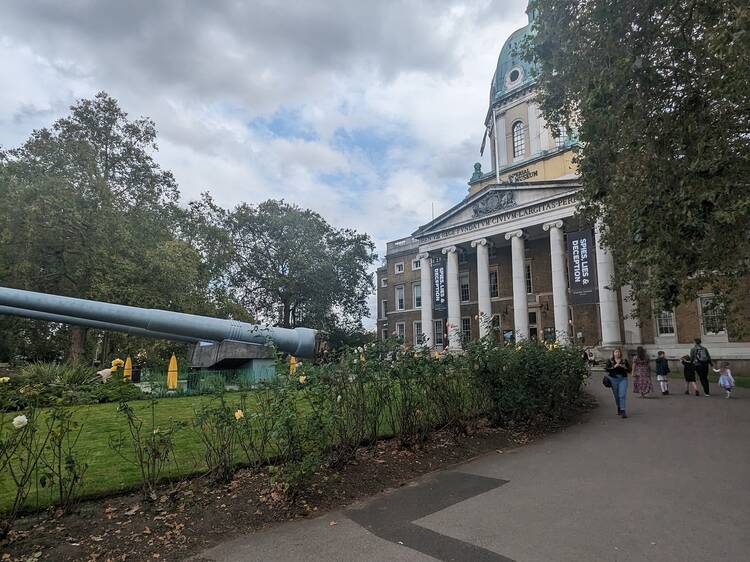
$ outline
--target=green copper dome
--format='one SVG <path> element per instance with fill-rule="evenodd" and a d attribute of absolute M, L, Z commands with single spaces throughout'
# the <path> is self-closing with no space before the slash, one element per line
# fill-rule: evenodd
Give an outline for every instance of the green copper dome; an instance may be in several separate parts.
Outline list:
<path fill-rule="evenodd" d="M 498 60 L 495 73 L 492 80 L 490 95 L 490 104 L 500 101 L 508 94 L 532 83 L 535 75 L 535 66 L 523 60 L 519 51 L 524 41 L 531 33 L 531 28 L 534 16 L 529 12 L 529 24 L 511 34 L 502 47 Z"/>

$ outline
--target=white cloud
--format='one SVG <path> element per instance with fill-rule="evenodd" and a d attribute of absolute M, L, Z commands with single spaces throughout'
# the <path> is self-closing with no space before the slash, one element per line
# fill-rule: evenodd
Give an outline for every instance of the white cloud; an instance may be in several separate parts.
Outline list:
<path fill-rule="evenodd" d="M 32 130 L 61 117 L 75 100 L 103 89 L 118 99 L 128 114 L 154 118 L 159 132 L 159 163 L 174 172 L 186 200 L 208 189 L 223 206 L 279 197 L 319 212 L 333 224 L 369 232 L 382 255 L 387 240 L 408 235 L 421 224 L 464 197 L 473 162 L 477 160 L 491 77 L 502 42 L 513 30 L 525 24 L 525 1 L 440 2 L 355 2 L 335 0 L 325 3 L 283 5 L 266 1 L 215 5 L 188 1 L 177 3 L 79 1 L 60 2 L 47 1 L 6 4 L 0 26 L 0 56 L 4 61 L 4 78 L 0 96 L 0 146 L 21 144 Z M 289 113 L 306 136 L 256 128 L 253 122 Z M 352 133 L 352 144 L 341 144 L 341 130 Z"/>

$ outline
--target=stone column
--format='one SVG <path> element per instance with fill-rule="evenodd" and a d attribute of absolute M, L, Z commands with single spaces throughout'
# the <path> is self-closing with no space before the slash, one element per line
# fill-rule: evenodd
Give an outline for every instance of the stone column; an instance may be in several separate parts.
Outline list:
<path fill-rule="evenodd" d="M 421 275 L 421 314 L 422 330 L 426 347 L 434 347 L 434 336 L 433 331 L 434 329 L 432 309 L 433 305 L 432 298 L 432 281 L 431 283 L 432 270 L 429 258 L 429 253 L 421 253 L 417 256 L 421 264 L 420 277 Z"/>
<path fill-rule="evenodd" d="M 638 320 L 635 315 L 637 304 L 632 297 L 632 286 L 626 285 L 621 288 L 622 309 L 623 313 L 624 334 L 623 335 L 625 344 L 631 344 L 638 345 L 642 343 L 641 327 Z"/>
<path fill-rule="evenodd" d="M 529 339 L 528 306 L 525 277 L 525 247 L 523 230 L 518 230 L 504 234 L 507 241 L 511 239 L 512 259 L 513 305 L 514 311 L 514 329 L 517 339 Z"/>
<path fill-rule="evenodd" d="M 489 327 L 491 323 L 491 309 L 489 279 L 489 250 L 487 240 L 483 238 L 471 242 L 471 246 L 476 248 L 477 254 L 478 303 L 479 319 L 479 332 L 481 338 L 489 332 Z"/>
<path fill-rule="evenodd" d="M 543 224 L 543 229 L 550 232 L 550 249 L 555 329 L 557 339 L 564 343 L 568 342 L 569 323 L 570 319 L 568 303 L 568 291 L 566 275 L 566 251 L 562 228 L 563 224 L 562 219 Z"/>
<path fill-rule="evenodd" d="M 612 288 L 614 269 L 614 261 L 611 255 L 601 243 L 601 231 L 603 227 L 602 223 L 598 220 L 595 230 L 595 241 L 597 257 L 597 274 L 602 340 L 601 345 L 606 347 L 620 345 L 622 341 L 619 322 L 619 313 L 616 290 Z"/>
<path fill-rule="evenodd" d="M 457 350 L 461 348 L 461 342 L 460 331 L 461 327 L 458 259 L 457 250 L 456 246 L 451 246 L 441 250 L 447 257 L 446 278 L 447 276 L 446 284 L 448 307 L 448 344 L 449 349 Z"/>

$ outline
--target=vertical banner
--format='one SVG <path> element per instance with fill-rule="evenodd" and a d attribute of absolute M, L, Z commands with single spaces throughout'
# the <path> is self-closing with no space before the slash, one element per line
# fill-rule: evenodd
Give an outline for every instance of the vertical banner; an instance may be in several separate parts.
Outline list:
<path fill-rule="evenodd" d="M 433 258 L 431 267 L 432 269 L 432 290 L 434 318 L 438 319 L 447 317 L 447 304 L 446 281 L 446 270 L 444 261 L 440 258 Z"/>
<path fill-rule="evenodd" d="M 571 291 L 571 304 L 594 304 L 597 300 L 596 264 L 594 254 L 593 233 L 591 229 L 567 233 L 567 244 L 569 271 L 569 280 Z"/>

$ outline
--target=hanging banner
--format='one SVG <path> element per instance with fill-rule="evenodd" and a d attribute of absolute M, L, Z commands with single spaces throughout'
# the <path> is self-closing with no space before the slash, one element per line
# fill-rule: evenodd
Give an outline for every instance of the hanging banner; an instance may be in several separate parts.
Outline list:
<path fill-rule="evenodd" d="M 447 312 L 446 272 L 445 264 L 443 260 L 439 258 L 433 258 L 431 267 L 432 269 L 432 290 L 434 317 L 436 319 L 442 318 Z"/>
<path fill-rule="evenodd" d="M 571 304 L 592 304 L 597 302 L 596 263 L 595 265 L 593 234 L 591 229 L 567 233 L 567 242 L 569 273 L 569 280 L 571 291 Z"/>

